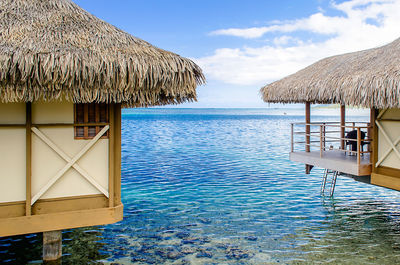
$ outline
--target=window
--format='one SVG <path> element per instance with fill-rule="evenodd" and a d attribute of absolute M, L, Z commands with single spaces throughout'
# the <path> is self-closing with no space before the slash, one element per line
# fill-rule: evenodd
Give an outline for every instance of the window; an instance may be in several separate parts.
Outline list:
<path fill-rule="evenodd" d="M 87 104 L 74 104 L 74 135 L 75 139 L 90 139 L 96 136 L 109 122 L 109 109 L 107 104 L 102 104 L 91 103 Z M 108 138 L 108 131 L 101 137 L 104 138 Z"/>

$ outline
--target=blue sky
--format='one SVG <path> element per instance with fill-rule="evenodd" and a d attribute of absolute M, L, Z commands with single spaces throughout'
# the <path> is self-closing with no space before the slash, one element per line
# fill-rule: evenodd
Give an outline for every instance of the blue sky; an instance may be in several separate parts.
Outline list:
<path fill-rule="evenodd" d="M 143 39 L 160 48 L 168 50 L 192 59 L 203 68 L 208 84 L 198 87 L 198 102 L 180 105 L 184 107 L 268 107 L 260 98 L 259 90 L 262 86 L 295 72 L 318 60 L 331 55 L 370 48 L 385 44 L 400 37 L 400 28 L 397 23 L 400 19 L 400 0 L 348 0 L 344 1 L 318 0 L 297 1 L 291 0 L 204 0 L 200 1 L 158 0 L 135 1 L 121 0 L 72 0 L 91 13 L 133 35 Z"/>

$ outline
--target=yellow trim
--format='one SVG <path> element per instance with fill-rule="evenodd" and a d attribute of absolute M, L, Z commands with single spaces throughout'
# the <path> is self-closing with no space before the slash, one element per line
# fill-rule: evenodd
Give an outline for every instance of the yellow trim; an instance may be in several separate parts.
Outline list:
<path fill-rule="evenodd" d="M 66 229 L 89 226 L 110 224 L 122 220 L 123 216 L 123 205 L 121 204 L 116 207 L 74 211 L 60 213 L 56 213 L 36 215 L 19 217 L 0 219 L 0 237 L 7 236 L 33 233 Z"/>
<path fill-rule="evenodd" d="M 390 176 L 374 173 L 372 173 L 371 176 L 371 184 L 377 185 L 396 190 L 400 190 L 400 177 L 396 177 Z"/>
<path fill-rule="evenodd" d="M 49 199 L 42 199 L 36 202 L 32 209 L 32 215 L 41 214 L 45 214 L 61 212 L 83 210 L 88 209 L 92 209 L 103 208 L 108 207 L 108 199 L 103 195 L 92 195 L 78 196 L 68 197 Z M 25 201 L 19 201 L 21 202 L 0 203 L 0 218 L 20 217 L 25 215 Z"/>

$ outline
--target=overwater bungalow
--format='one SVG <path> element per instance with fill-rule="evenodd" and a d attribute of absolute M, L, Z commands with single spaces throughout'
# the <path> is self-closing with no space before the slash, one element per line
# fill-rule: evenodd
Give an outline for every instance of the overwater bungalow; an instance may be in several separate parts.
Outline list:
<path fill-rule="evenodd" d="M 313 166 L 325 169 L 324 180 L 331 172 L 335 181 L 338 172 L 356 176 L 370 176 L 369 183 L 397 190 L 400 190 L 400 151 L 399 147 L 400 139 L 400 38 L 390 43 L 381 47 L 325 58 L 289 76 L 265 86 L 261 90 L 264 102 L 279 103 L 305 103 L 305 122 L 291 125 L 290 160 L 306 164 L 306 174 L 310 171 Z M 310 104 L 340 104 L 340 121 L 333 122 L 311 120 Z M 346 121 L 345 112 L 345 106 L 360 107 L 370 109 L 370 119 L 363 122 L 356 122 Z"/>
<path fill-rule="evenodd" d="M 196 100 L 196 86 L 203 83 L 205 79 L 200 68 L 190 60 L 173 53 L 155 47 L 93 16 L 69 0 L 4 0 L 0 5 L 0 180 L 0 237 L 22 234 L 44 232 L 44 254 L 46 259 L 58 258 L 62 252 L 56 250 L 61 247 L 61 232 L 47 232 L 72 228 L 113 223 L 123 219 L 123 206 L 121 202 L 121 107 L 140 107 L 179 103 Z"/>

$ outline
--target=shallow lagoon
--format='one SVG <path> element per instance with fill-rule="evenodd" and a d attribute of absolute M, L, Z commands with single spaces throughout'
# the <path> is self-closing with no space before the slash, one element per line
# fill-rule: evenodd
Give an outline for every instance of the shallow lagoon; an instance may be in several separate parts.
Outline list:
<path fill-rule="evenodd" d="M 290 122 L 303 121 L 304 117 L 291 114 L 302 113 L 292 109 L 241 109 L 237 110 L 205 109 L 137 109 L 124 111 L 122 125 L 122 189 L 125 219 L 119 223 L 102 227 L 77 229 L 63 232 L 64 248 L 63 264 L 111 263 L 130 264 L 335 264 L 400 264 L 400 196 L 398 192 L 357 182 L 344 176 L 339 176 L 334 198 L 322 198 L 319 193 L 322 170 L 313 170 L 311 175 L 304 175 L 304 165 L 293 163 L 288 160 Z M 0 262 L 6 264 L 41 263 L 41 235 L 0 238 Z M 336 112 L 330 110 L 316 110 L 313 120 L 337 120 L 336 116 L 325 116 Z M 351 120 L 362 120 L 367 117 L 354 116 Z"/>

